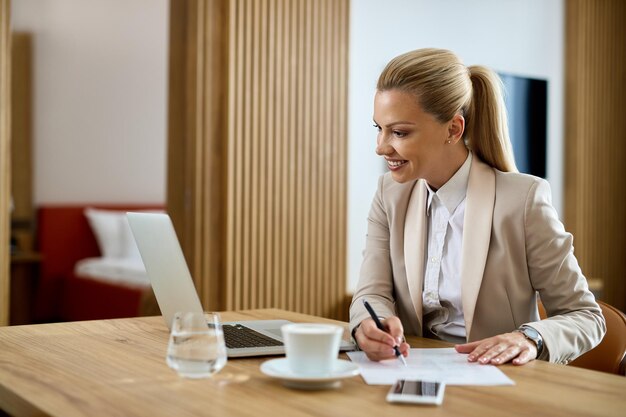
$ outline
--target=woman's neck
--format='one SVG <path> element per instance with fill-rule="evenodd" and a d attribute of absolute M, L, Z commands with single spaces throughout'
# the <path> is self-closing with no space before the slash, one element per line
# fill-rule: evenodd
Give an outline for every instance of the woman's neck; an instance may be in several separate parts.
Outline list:
<path fill-rule="evenodd" d="M 436 191 L 449 181 L 460 168 L 468 157 L 469 151 L 464 144 L 459 143 L 455 148 L 457 148 L 447 154 L 448 157 L 443 162 L 440 170 L 435 177 L 426 180 L 428 184 L 433 191 Z"/>

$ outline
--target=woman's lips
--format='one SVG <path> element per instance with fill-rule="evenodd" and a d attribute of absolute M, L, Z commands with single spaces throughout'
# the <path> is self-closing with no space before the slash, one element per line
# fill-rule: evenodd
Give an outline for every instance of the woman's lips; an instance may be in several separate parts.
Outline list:
<path fill-rule="evenodd" d="M 403 166 L 409 161 L 405 160 L 387 160 L 387 164 L 389 169 L 393 171 L 400 169 Z"/>

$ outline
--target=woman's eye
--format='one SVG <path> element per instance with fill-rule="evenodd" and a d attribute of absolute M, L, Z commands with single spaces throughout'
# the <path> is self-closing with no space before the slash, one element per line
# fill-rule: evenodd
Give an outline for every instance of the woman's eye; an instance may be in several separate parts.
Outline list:
<path fill-rule="evenodd" d="M 393 131 L 393 133 L 396 137 L 401 138 L 406 136 L 406 133 L 405 132 L 397 131 Z"/>
<path fill-rule="evenodd" d="M 373 128 L 374 126 L 379 132 L 381 131 L 381 127 L 378 125 L 377 124 L 373 124 Z"/>

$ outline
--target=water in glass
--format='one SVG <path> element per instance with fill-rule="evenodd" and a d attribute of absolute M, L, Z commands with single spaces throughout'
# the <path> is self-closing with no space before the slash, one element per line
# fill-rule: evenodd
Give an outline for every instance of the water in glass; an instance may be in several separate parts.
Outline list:
<path fill-rule="evenodd" d="M 176 313 L 173 323 L 167 353 L 167 364 L 181 376 L 191 378 L 202 378 L 209 377 L 218 372 L 223 368 L 227 360 L 223 332 L 218 313 Z"/>

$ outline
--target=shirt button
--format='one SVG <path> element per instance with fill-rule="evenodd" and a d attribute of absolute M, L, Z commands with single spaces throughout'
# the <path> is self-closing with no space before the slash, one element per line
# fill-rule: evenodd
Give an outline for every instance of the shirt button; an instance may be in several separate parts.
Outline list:
<path fill-rule="evenodd" d="M 432 257 L 431 260 L 432 263 L 436 263 L 440 260 L 436 257 Z"/>

